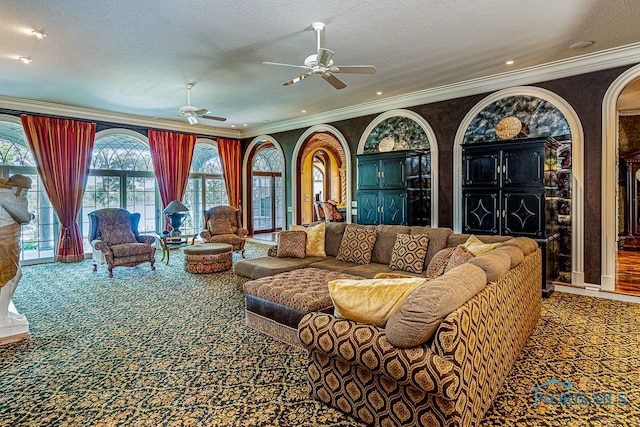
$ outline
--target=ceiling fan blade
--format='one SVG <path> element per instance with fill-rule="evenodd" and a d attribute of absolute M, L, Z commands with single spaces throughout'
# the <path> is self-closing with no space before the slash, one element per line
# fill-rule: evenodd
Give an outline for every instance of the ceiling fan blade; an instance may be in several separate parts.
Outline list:
<path fill-rule="evenodd" d="M 324 80 L 325 80 L 335 88 L 339 90 L 345 88 L 347 85 L 341 80 L 335 76 L 329 73 L 325 73 L 321 75 Z"/>
<path fill-rule="evenodd" d="M 330 63 L 334 55 L 334 52 L 328 49 L 323 48 L 319 48 L 318 51 L 316 61 L 321 66 L 325 67 L 329 66 Z"/>
<path fill-rule="evenodd" d="M 199 116 L 202 116 L 210 112 L 208 109 L 198 109 L 194 111 L 193 112 L 193 113 Z"/>
<path fill-rule="evenodd" d="M 309 67 L 297 65 L 280 63 L 272 62 L 263 62 L 263 64 L 268 65 L 272 65 L 290 67 L 302 69 L 308 69 Z"/>
<path fill-rule="evenodd" d="M 377 70 L 375 66 L 369 65 L 358 65 L 354 66 L 334 66 L 329 70 L 333 73 L 342 73 L 363 74 L 375 74 Z"/>
<path fill-rule="evenodd" d="M 312 75 L 312 72 L 308 72 L 284 83 L 283 82 L 283 86 L 286 86 L 291 85 L 300 81 Z"/>
<path fill-rule="evenodd" d="M 227 120 L 226 118 L 213 116 L 206 114 L 204 114 L 199 117 L 206 119 L 219 121 L 223 121 L 223 122 Z"/>

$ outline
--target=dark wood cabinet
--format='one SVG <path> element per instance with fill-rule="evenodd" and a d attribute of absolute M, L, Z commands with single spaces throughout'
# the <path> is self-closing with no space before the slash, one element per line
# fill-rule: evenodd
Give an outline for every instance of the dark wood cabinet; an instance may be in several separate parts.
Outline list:
<path fill-rule="evenodd" d="M 399 151 L 384 153 L 365 154 L 357 156 L 357 219 L 358 223 L 370 225 L 381 224 L 406 225 L 430 225 L 431 220 L 430 188 L 431 184 L 430 153 L 419 151 Z"/>
<path fill-rule="evenodd" d="M 556 171 L 557 167 L 557 143 L 546 138 L 532 138 L 530 139 L 471 144 L 463 146 L 463 171 L 462 188 L 463 208 L 462 229 L 463 233 L 521 236 L 533 238 L 537 240 L 544 252 L 543 259 L 545 274 L 543 281 L 543 293 L 550 294 L 553 289 L 550 282 L 556 278 L 555 263 L 547 259 L 554 254 L 547 253 L 547 248 L 555 247 L 552 242 L 558 237 L 557 203 L 558 195 Z"/>

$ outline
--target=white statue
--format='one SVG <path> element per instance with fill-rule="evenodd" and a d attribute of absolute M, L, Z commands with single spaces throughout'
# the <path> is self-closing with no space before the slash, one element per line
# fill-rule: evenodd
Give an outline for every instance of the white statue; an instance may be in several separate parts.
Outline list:
<path fill-rule="evenodd" d="M 31 187 L 31 179 L 23 175 L 14 174 L 0 186 L 0 327 L 6 327 L 18 324 L 27 323 L 24 315 L 9 310 L 12 297 L 22 276 L 22 272 L 19 263 L 20 248 L 19 243 L 21 225 L 29 222 L 35 217 L 27 209 L 27 192 Z"/>

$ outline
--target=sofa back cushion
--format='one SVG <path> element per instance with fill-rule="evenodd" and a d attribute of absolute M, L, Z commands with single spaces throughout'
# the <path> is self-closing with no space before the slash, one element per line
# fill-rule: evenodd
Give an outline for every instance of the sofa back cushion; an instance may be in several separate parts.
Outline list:
<path fill-rule="evenodd" d="M 347 224 L 338 222 L 327 222 L 325 229 L 325 252 L 327 256 L 337 256 L 338 252 L 344 233 Z"/>
<path fill-rule="evenodd" d="M 398 234 L 410 234 L 410 227 L 398 225 L 377 225 L 377 238 L 373 250 L 371 259 L 371 263 L 390 264 L 391 256 L 396 240 Z"/>
<path fill-rule="evenodd" d="M 497 280 L 509 271 L 511 263 L 511 258 L 505 251 L 492 250 L 472 258 L 467 262 L 481 268 L 485 271 L 487 282 L 493 282 Z"/>
<path fill-rule="evenodd" d="M 538 245 L 536 241 L 530 238 L 526 237 L 518 237 L 504 242 L 501 246 L 515 246 L 521 249 L 524 255 L 528 255 L 538 249 Z"/>
<path fill-rule="evenodd" d="M 427 254 L 425 260 L 425 265 L 428 265 L 435 254 L 449 245 L 447 245 L 449 235 L 453 233 L 452 229 L 443 227 L 434 228 L 419 226 L 413 226 L 412 225 L 410 235 L 425 234 L 429 237 L 429 245 L 427 249 Z"/>
<path fill-rule="evenodd" d="M 441 322 L 451 313 L 457 309 L 486 286 L 486 276 L 482 269 L 474 265 L 467 263 L 461 265 L 439 277 L 426 282 L 411 292 L 390 316 L 387 322 L 385 329 L 388 341 L 394 346 L 404 348 L 417 346 L 431 339 L 437 330 Z"/>

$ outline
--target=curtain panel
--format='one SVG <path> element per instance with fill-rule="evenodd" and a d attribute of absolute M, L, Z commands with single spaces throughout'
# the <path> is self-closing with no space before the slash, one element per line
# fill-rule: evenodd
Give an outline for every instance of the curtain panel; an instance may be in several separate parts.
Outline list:
<path fill-rule="evenodd" d="M 241 145 L 239 140 L 220 138 L 217 141 L 219 154 L 222 162 L 224 178 L 229 201 L 230 205 L 236 208 L 240 208 L 241 192 Z"/>
<path fill-rule="evenodd" d="M 160 195 L 163 206 L 163 210 L 172 200 L 178 200 L 182 201 L 186 188 L 196 141 L 196 134 L 184 134 L 165 131 L 149 130 L 148 133 L 151 155 Z"/>
<path fill-rule="evenodd" d="M 77 219 L 81 207 L 89 170 L 95 138 L 96 124 L 72 120 L 26 115 L 22 115 L 21 120 L 28 143 L 36 161 L 36 166 L 46 192 L 61 224 L 56 253 L 54 260 L 60 262 L 77 262 L 85 260 L 81 234 Z"/>

